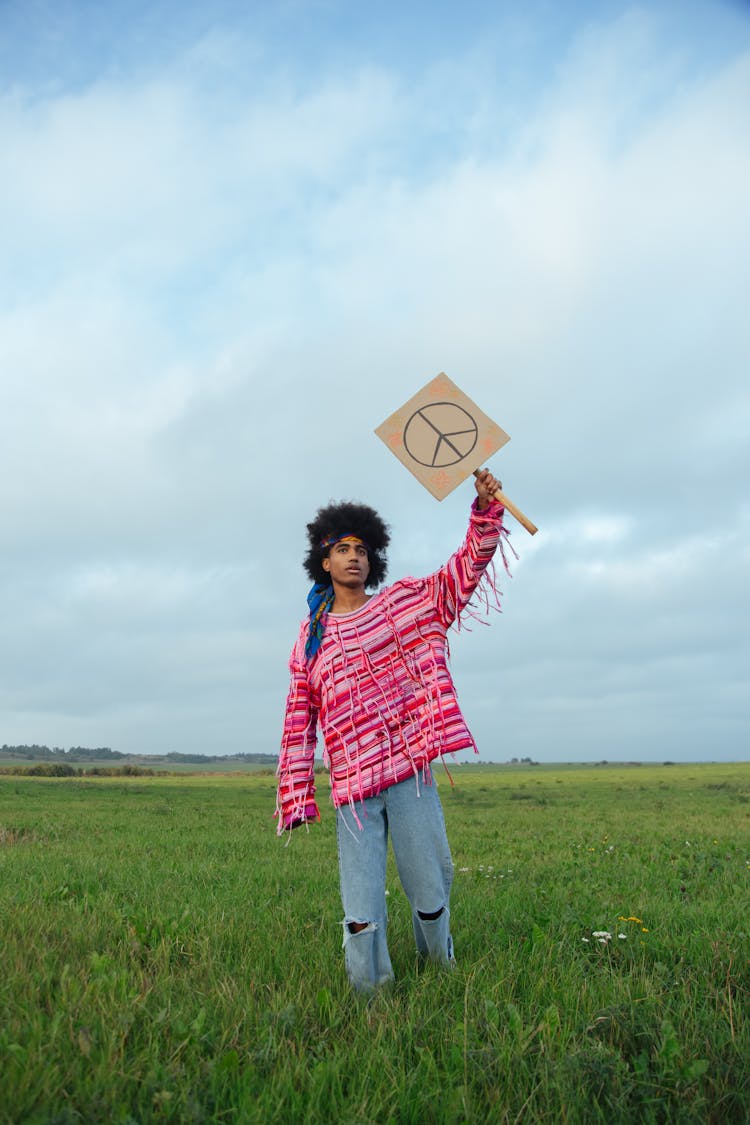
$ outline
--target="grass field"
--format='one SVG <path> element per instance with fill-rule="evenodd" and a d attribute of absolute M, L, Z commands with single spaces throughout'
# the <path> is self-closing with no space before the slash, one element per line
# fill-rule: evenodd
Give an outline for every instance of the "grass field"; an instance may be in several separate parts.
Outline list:
<path fill-rule="evenodd" d="M 107 779 L 0 778 L 0 1121 L 5 1122 L 555 1122 L 745 1122 L 750 1120 L 750 894 L 750 764 L 616 768 L 457 768 L 455 789 L 440 781 L 456 872 L 451 912 L 459 966 L 451 974 L 415 964 L 408 906 L 392 869 L 389 877 L 390 947 L 398 984 L 368 1003 L 353 998 L 344 979 L 333 815 L 284 846 L 273 834 L 274 777 L 268 774 Z"/>

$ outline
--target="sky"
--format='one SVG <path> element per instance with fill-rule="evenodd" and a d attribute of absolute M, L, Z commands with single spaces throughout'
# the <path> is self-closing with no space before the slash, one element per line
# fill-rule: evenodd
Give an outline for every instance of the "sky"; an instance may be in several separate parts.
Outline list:
<path fill-rule="evenodd" d="M 135 753 L 277 753 L 288 679 L 287 657 L 306 607 L 305 526 L 320 505 L 347 498 L 373 504 L 392 527 L 389 579 L 433 572 L 463 540 L 472 482 L 436 502 L 372 432 L 427 381 L 443 370 L 512 436 L 489 464 L 510 496 L 540 528 L 534 538 L 509 518 L 518 559 L 501 579 L 503 612 L 452 637 L 452 668 L 462 706 L 484 761 L 686 761 L 747 759 L 750 742 L 750 501 L 750 316 L 750 4 L 729 0 L 654 2 L 439 2 L 361 4 L 346 0 L 85 2 L 81 0 L 0 0 L 0 743 L 99 746 Z"/>

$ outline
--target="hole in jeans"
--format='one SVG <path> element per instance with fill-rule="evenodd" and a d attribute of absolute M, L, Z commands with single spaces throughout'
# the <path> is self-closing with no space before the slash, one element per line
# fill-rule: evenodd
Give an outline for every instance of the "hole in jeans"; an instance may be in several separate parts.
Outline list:
<path fill-rule="evenodd" d="M 430 921 L 437 920 L 442 914 L 445 908 L 441 907 L 440 909 L 434 912 L 427 912 L 417 911 L 420 920 Z"/>
<path fill-rule="evenodd" d="M 350 922 L 346 924 L 350 934 L 356 934 L 365 930 L 366 928 L 372 924 L 368 922 Z"/>

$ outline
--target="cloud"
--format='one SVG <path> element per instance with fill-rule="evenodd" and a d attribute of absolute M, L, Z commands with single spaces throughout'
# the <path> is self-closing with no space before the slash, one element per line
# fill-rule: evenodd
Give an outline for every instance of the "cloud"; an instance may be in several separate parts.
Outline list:
<path fill-rule="evenodd" d="M 493 756 L 497 678 L 510 688 L 501 725 L 531 756 L 626 755 L 703 745 L 718 713 L 725 752 L 734 754 L 746 703 L 740 685 L 747 557 L 746 320 L 749 51 L 746 38 L 703 54 L 678 17 L 625 10 L 580 21 L 568 40 L 545 41 L 541 67 L 532 25 L 491 20 L 485 41 L 432 49 L 411 69 L 361 49 L 308 69 L 235 21 L 173 43 L 159 63 L 106 68 L 74 86 L 18 82 L 0 98 L 0 139 L 11 170 L 0 186 L 5 262 L 0 269 L 0 409 L 2 536 L 6 580 L 0 604 L 12 641 L 2 671 L 9 741 L 98 742 L 129 749 L 249 748 L 274 744 L 285 687 L 286 654 L 304 606 L 303 525 L 329 498 L 367 498 L 394 524 L 391 577 L 439 566 L 463 533 L 467 489 L 435 505 L 376 441 L 371 430 L 424 382 L 443 368 L 512 434 L 497 463 L 509 493 L 541 527 L 534 540 L 515 529 L 519 553 L 500 622 L 457 639 L 454 649 L 465 707 Z M 492 54 L 506 32 L 535 66 L 533 81 Z M 658 748 L 638 735 L 659 730 Z"/>

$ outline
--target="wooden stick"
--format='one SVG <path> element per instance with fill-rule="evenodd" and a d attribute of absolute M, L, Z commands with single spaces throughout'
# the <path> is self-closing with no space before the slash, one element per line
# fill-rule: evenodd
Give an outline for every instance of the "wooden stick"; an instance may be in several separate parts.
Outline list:
<path fill-rule="evenodd" d="M 535 535 L 538 529 L 534 523 L 501 491 L 497 490 L 494 494 L 494 498 L 502 504 L 531 535 Z M 481 470 L 477 469 L 472 472 L 476 478 L 480 475 Z"/>

